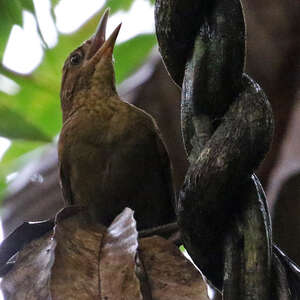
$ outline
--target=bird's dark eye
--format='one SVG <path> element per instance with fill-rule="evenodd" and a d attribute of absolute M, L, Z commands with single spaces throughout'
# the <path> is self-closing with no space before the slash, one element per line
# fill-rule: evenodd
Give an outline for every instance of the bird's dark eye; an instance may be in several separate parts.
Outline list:
<path fill-rule="evenodd" d="M 70 59 L 71 64 L 73 65 L 77 65 L 81 62 L 82 58 L 81 54 L 77 53 L 76 53 L 72 55 Z"/>

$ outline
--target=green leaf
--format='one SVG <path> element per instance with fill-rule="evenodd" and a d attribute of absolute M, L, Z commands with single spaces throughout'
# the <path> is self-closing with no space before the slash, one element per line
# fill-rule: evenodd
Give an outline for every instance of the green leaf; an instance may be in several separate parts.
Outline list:
<path fill-rule="evenodd" d="M 12 25 L 16 24 L 22 27 L 23 23 L 22 9 L 26 9 L 31 12 L 35 15 L 34 7 L 32 0 L 0 0 L 0 18 L 1 22 L 0 31 L 0 62 L 2 60 L 6 46 L 11 31 Z"/>
<path fill-rule="evenodd" d="M 117 83 L 121 82 L 129 75 L 139 67 L 140 67 L 153 48 L 156 43 L 156 39 L 154 34 L 146 34 L 142 35 L 139 35 L 127 41 L 116 46 L 114 52 L 116 73 L 116 77 Z"/>
<path fill-rule="evenodd" d="M 14 172 L 14 168 L 11 163 L 17 159 L 15 158 L 19 158 L 23 155 L 36 149 L 41 146 L 45 145 L 45 143 L 37 141 L 28 141 L 14 140 L 7 151 L 5 153 L 1 161 L 1 170 L 0 174 L 2 177 L 2 172 L 4 168 L 7 168 L 10 172 Z"/>
<path fill-rule="evenodd" d="M 119 10 L 125 10 L 125 11 L 129 10 L 132 5 L 134 1 L 135 0 L 117 0 L 119 1 L 113 0 L 107 0 L 105 6 L 106 7 L 110 7 L 112 13 L 114 13 Z"/>
<path fill-rule="evenodd" d="M 52 5 L 53 7 L 57 5 L 60 1 L 61 0 L 51 0 Z"/>
<path fill-rule="evenodd" d="M 38 128 L 29 121 L 25 119 L 22 115 L 3 105 L 0 105 L 0 136 L 2 136 L 11 139 L 25 139 L 29 140 L 38 141 L 50 142 L 52 140 Z"/>
<path fill-rule="evenodd" d="M 3 199 L 4 199 L 5 195 L 5 190 L 6 192 L 7 185 L 6 181 L 4 177 L 0 177 L 0 207 Z"/>
<path fill-rule="evenodd" d="M 181 246 L 180 244 L 179 249 L 181 252 L 185 252 L 186 250 L 184 246 L 182 244 Z"/>
<path fill-rule="evenodd" d="M 25 9 L 34 14 L 35 16 L 35 9 L 34 7 L 33 0 L 20 0 L 21 6 L 22 4 L 23 9 Z"/>
<path fill-rule="evenodd" d="M 0 0 L 0 18 L 1 22 L 0 31 L 0 60 L 2 60 L 5 49 L 11 30 L 12 26 L 15 24 L 22 26 L 22 7 L 18 1 L 16 0 L 10 0 L 6 1 L 4 0 Z"/>
<path fill-rule="evenodd" d="M 12 25 L 11 21 L 3 9 L 0 9 L 0 18 L 1 22 L 0 31 L 0 60 L 2 60 L 6 46 L 10 33 Z"/>
<path fill-rule="evenodd" d="M 20 141 L 13 141 L 11 146 L 5 154 L 0 164 L 0 202 L 6 194 L 7 183 L 6 178 L 9 174 L 16 172 L 21 169 L 25 167 L 28 163 L 34 159 L 44 151 L 45 147 L 41 147 L 46 144 L 40 142 Z"/>
<path fill-rule="evenodd" d="M 53 79 L 44 74 L 39 77 L 37 70 L 31 75 L 23 76 L 12 73 L 7 70 L 2 68 L 2 73 L 20 85 L 20 92 L 15 95 L 0 94 L 0 104 L 4 105 L 8 108 L 21 115 L 25 119 L 30 121 L 30 123 L 36 127 L 47 136 L 54 137 L 58 132 L 61 126 L 61 117 L 59 97 L 59 89 L 61 76 L 60 75 Z M 51 73 L 49 69 L 47 73 Z"/>
<path fill-rule="evenodd" d="M 16 24 L 20 26 L 22 26 L 23 21 L 22 14 L 22 7 L 19 1 L 17 0 L 8 0 L 10 1 L 5 1 L 5 6 L 1 8 L 6 11 L 11 20 L 12 24 Z"/>

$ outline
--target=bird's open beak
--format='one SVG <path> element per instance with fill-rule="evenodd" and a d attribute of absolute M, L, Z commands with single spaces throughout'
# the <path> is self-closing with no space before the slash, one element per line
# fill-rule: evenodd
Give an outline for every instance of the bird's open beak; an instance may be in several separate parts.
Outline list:
<path fill-rule="evenodd" d="M 104 13 L 100 20 L 98 27 L 95 34 L 92 38 L 92 41 L 87 57 L 89 59 L 99 53 L 99 55 L 107 54 L 108 55 L 112 55 L 116 39 L 117 39 L 118 34 L 121 27 L 121 24 L 118 25 L 110 36 L 107 40 L 105 39 L 106 33 L 106 29 L 109 12 L 109 8 L 107 8 Z"/>

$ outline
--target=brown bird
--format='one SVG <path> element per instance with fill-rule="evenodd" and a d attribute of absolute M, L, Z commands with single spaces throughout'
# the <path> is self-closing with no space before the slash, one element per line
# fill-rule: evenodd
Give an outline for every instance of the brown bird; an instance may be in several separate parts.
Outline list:
<path fill-rule="evenodd" d="M 100 21 L 97 31 L 92 37 L 71 53 L 64 64 L 61 91 L 61 104 L 63 116 L 63 127 L 60 135 L 58 148 L 61 185 L 66 205 L 83 205 L 88 207 L 92 220 L 107 225 L 126 207 L 132 208 L 135 212 L 138 228 L 144 229 L 174 221 L 175 217 L 173 203 L 174 197 L 169 158 L 157 126 L 152 117 L 140 109 L 121 100 L 116 92 L 114 68 L 112 55 L 115 43 L 121 24 L 116 28 L 106 41 L 105 36 L 106 26 L 109 12 L 107 9 Z"/>

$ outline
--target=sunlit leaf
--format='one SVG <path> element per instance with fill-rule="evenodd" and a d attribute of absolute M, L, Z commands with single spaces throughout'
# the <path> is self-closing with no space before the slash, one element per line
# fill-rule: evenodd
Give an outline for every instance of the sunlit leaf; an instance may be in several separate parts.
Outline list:
<path fill-rule="evenodd" d="M 22 4 L 23 9 L 25 9 L 29 11 L 34 14 L 35 14 L 35 12 L 34 5 L 32 0 L 20 0 L 21 6 Z"/>
<path fill-rule="evenodd" d="M 52 5 L 53 7 L 57 5 L 60 1 L 61 0 L 51 0 Z"/>
<path fill-rule="evenodd" d="M 125 10 L 125 11 L 129 10 L 134 1 L 135 0 L 118 0 L 120 1 L 112 0 L 107 0 L 105 5 L 106 7 L 110 7 L 112 13 L 113 13 L 119 10 Z"/>
<path fill-rule="evenodd" d="M 7 42 L 9 37 L 12 25 L 11 21 L 7 15 L 5 11 L 6 10 L 0 9 L 0 18 L 1 22 L 0 31 L 0 60 L 2 60 Z M 1 5 L 1 0 L 0 3 Z"/>
<path fill-rule="evenodd" d="M 53 81 L 49 80 L 47 85 L 47 78 L 40 78 L 34 74 L 30 76 L 19 76 L 15 74 L 7 72 L 2 73 L 20 85 L 21 91 L 15 95 L 11 95 L 1 94 L 1 103 L 12 110 L 21 115 L 27 120 L 28 120 L 41 131 L 48 136 L 52 138 L 59 132 L 61 125 L 61 117 L 59 97 L 59 91 L 60 77 Z M 2 123 L 1 119 L 0 123 Z"/>
<path fill-rule="evenodd" d="M 122 82 L 125 78 L 138 68 L 145 60 L 148 54 L 150 53 L 156 42 L 155 36 L 152 34 L 145 34 L 143 35 L 139 35 L 134 38 L 127 41 L 117 46 L 114 52 L 115 59 L 116 73 L 116 78 L 118 83 Z"/>
<path fill-rule="evenodd" d="M 7 175 L 17 172 L 30 162 L 35 156 L 37 152 L 37 149 L 44 149 L 41 146 L 45 145 L 45 143 L 39 142 L 24 141 L 20 141 L 14 140 L 6 152 L 0 163 L 0 202 L 5 195 L 7 186 Z M 26 155 L 26 153 L 32 154 L 34 155 Z"/>
<path fill-rule="evenodd" d="M 30 12 L 34 15 L 35 19 L 37 20 L 34 7 L 33 0 L 10 0 L 8 1 L 0 0 L 0 18 L 1 22 L 0 31 L 0 61 L 2 60 L 4 52 L 11 30 L 12 26 L 16 24 L 16 25 L 23 26 L 23 17 L 22 12 L 24 9 Z M 40 37 L 43 42 L 43 38 L 40 32 L 39 26 L 37 26 Z"/>
<path fill-rule="evenodd" d="M 6 11 L 11 20 L 12 24 L 16 24 L 22 26 L 23 21 L 22 16 L 22 7 L 19 1 L 17 0 L 8 0 L 10 1 L 5 1 L 5 8 L 2 7 L 1 10 L 3 9 L 4 10 Z M 2 2 L 4 0 L 0 1 Z"/>
<path fill-rule="evenodd" d="M 186 250 L 184 246 L 182 245 L 180 245 L 179 249 L 181 252 L 185 252 Z"/>
<path fill-rule="evenodd" d="M 43 141 L 50 142 L 51 140 L 49 137 L 36 127 L 29 121 L 25 119 L 22 115 L 3 105 L 0 105 L 0 136 L 2 136 L 11 139 L 21 139 L 37 141 Z"/>
<path fill-rule="evenodd" d="M 10 174 L 15 173 L 22 169 L 27 165 L 34 159 L 35 159 L 43 153 L 45 149 L 45 143 L 39 142 L 25 141 L 21 141 L 15 140 L 5 154 L 0 163 L 0 202 L 5 195 L 7 186 L 7 176 Z"/>
<path fill-rule="evenodd" d="M 0 177 L 0 206 L 3 198 L 4 198 L 6 189 L 7 188 L 7 184 L 5 178 L 1 177 L 3 178 Z"/>
<path fill-rule="evenodd" d="M 1 161 L 1 169 L 6 165 L 10 163 L 16 159 L 18 157 L 20 157 L 25 154 L 31 151 L 36 149 L 41 146 L 45 145 L 45 143 L 44 142 L 36 141 L 22 141 L 14 140 L 9 148 L 6 152 Z"/>

